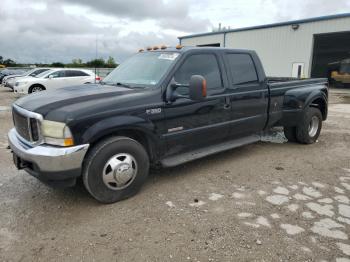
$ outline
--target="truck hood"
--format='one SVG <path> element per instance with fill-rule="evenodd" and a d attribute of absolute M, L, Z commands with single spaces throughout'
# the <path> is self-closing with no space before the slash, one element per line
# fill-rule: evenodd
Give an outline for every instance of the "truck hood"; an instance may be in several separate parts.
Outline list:
<path fill-rule="evenodd" d="M 14 103 L 17 105 L 27 110 L 38 113 L 44 116 L 44 118 L 49 120 L 66 122 L 75 118 L 89 115 L 90 114 L 95 114 L 99 112 L 103 112 L 104 108 L 113 108 L 117 109 L 126 104 L 130 105 L 130 101 L 138 100 L 137 98 L 144 96 L 144 89 L 130 89 L 128 88 L 105 85 L 93 84 L 83 84 L 85 85 L 73 86 L 49 91 L 45 91 L 32 94 L 19 99 Z"/>

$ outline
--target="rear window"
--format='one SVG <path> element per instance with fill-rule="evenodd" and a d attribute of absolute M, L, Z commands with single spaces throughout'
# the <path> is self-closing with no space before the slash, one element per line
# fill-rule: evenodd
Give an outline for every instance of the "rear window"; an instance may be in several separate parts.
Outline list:
<path fill-rule="evenodd" d="M 84 76 L 88 76 L 90 75 L 85 72 L 78 70 L 67 70 L 66 73 L 66 77 L 75 77 Z"/>
<path fill-rule="evenodd" d="M 250 55 L 246 54 L 227 54 L 229 70 L 230 70 L 233 80 L 233 85 L 237 85 L 248 84 L 258 82 L 257 72 L 256 71 L 254 63 Z"/>

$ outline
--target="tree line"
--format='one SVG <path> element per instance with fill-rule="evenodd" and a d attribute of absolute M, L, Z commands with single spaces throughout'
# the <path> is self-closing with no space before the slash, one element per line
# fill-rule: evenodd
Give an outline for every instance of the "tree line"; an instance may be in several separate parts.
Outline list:
<path fill-rule="evenodd" d="M 71 63 L 55 62 L 49 64 L 43 63 L 34 63 L 36 66 L 41 67 L 72 67 L 76 68 L 82 67 L 80 68 L 86 67 L 95 68 L 114 68 L 119 65 L 115 62 L 115 61 L 113 57 L 110 56 L 106 59 L 100 58 L 89 60 L 91 61 L 84 62 L 82 59 L 78 58 L 72 60 Z M 17 63 L 13 60 L 9 58 L 6 59 L 2 56 L 0 56 L 0 67 L 20 67 L 29 66 L 29 64 L 18 63 Z"/>

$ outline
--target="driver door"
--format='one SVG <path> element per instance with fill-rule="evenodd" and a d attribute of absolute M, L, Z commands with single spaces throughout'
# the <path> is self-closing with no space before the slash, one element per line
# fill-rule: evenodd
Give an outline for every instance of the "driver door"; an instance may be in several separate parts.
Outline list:
<path fill-rule="evenodd" d="M 166 121 L 166 138 L 168 149 L 167 155 L 171 155 L 191 150 L 219 142 L 227 138 L 229 130 L 228 126 L 230 118 L 230 102 L 225 92 L 224 81 L 222 73 L 222 62 L 219 55 L 213 52 L 206 52 L 202 53 L 189 54 L 184 58 L 175 72 L 172 79 L 171 84 L 175 83 L 187 86 L 192 75 L 201 75 L 207 80 L 207 97 L 201 101 L 193 101 L 188 98 L 179 98 L 174 102 L 166 104 L 164 109 Z M 179 87 L 176 91 L 184 96 L 188 96 L 188 87 Z"/>
<path fill-rule="evenodd" d="M 65 75 L 66 70 L 59 70 L 52 73 L 48 76 L 47 87 L 50 89 L 55 89 L 63 87 L 67 85 L 67 81 L 66 74 Z"/>

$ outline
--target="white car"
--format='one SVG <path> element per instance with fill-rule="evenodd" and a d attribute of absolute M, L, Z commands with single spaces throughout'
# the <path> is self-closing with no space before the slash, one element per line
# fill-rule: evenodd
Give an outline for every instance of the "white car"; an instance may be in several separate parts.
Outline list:
<path fill-rule="evenodd" d="M 30 70 L 21 75 L 10 75 L 6 77 L 4 77 L 3 82 L 4 86 L 13 89 L 15 85 L 16 81 L 18 81 L 19 78 L 28 77 L 34 77 L 46 71 L 50 70 L 50 68 L 37 68 Z"/>
<path fill-rule="evenodd" d="M 82 69 L 63 68 L 59 69 L 55 69 L 44 72 L 40 74 L 35 77 L 27 77 L 18 79 L 15 84 L 14 91 L 16 93 L 21 93 L 28 94 L 45 90 L 55 89 L 82 84 L 99 82 L 101 79 L 97 76 L 90 70 Z"/>

